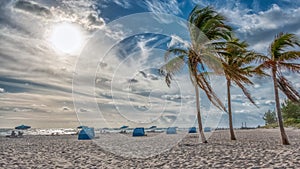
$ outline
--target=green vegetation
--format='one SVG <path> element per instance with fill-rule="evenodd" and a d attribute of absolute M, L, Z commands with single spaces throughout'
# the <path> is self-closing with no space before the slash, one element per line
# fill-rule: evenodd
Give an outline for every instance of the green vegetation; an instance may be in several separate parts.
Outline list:
<path fill-rule="evenodd" d="M 265 120 L 266 125 L 271 125 L 275 123 L 276 124 L 277 124 L 277 120 L 276 113 L 275 111 L 268 110 L 264 115 L 263 119 Z"/>
<path fill-rule="evenodd" d="M 292 101 L 288 100 L 286 100 L 285 103 L 282 104 L 282 109 L 283 117 L 285 120 L 288 119 L 294 119 L 294 121 L 298 121 L 299 124 L 300 122 L 300 104 L 294 103 Z"/>
<path fill-rule="evenodd" d="M 283 118 L 284 127 L 291 127 L 300 128 L 300 104 L 296 103 L 291 102 L 293 101 L 287 100 L 281 105 L 281 110 Z M 265 128 L 273 128 L 278 127 L 276 113 L 273 111 L 268 110 L 264 115 L 263 119 L 265 120 L 266 124 Z"/>

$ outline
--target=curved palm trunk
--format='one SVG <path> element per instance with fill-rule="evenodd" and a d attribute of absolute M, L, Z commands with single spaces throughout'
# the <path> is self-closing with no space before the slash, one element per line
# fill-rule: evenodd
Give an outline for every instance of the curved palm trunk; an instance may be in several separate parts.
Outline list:
<path fill-rule="evenodd" d="M 197 112 L 197 116 L 198 122 L 199 132 L 201 136 L 202 143 L 207 143 L 207 141 L 204 134 L 201 117 L 200 110 L 200 103 L 199 94 L 199 90 L 197 85 L 195 85 L 196 101 Z"/>
<path fill-rule="evenodd" d="M 236 140 L 236 139 L 233 127 L 232 113 L 231 106 L 231 96 L 230 89 L 231 83 L 230 79 L 227 79 L 227 89 L 228 103 L 228 107 L 229 121 L 229 125 L 231 140 Z"/>
<path fill-rule="evenodd" d="M 279 98 L 278 89 L 278 85 L 276 79 L 276 68 L 273 68 L 272 71 L 272 75 L 274 86 L 275 98 L 277 113 L 278 120 L 278 124 L 280 129 L 281 135 L 282 144 L 284 145 L 288 145 L 290 144 L 288 140 L 288 138 L 285 132 L 285 130 L 283 124 L 282 116 L 281 111 Z"/>

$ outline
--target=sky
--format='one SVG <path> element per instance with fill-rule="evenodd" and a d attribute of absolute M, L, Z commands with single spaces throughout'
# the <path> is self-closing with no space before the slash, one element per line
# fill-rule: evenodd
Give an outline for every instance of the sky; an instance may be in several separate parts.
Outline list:
<path fill-rule="evenodd" d="M 73 128 L 81 124 L 98 127 L 118 127 L 126 124 L 130 126 L 177 126 L 188 127 L 194 125 L 195 117 L 195 100 L 194 91 L 186 71 L 180 72 L 173 81 L 171 88 L 168 88 L 158 70 L 163 65 L 165 49 L 173 44 L 184 41 L 188 44 L 189 38 L 186 29 L 186 19 L 195 5 L 206 6 L 210 5 L 228 18 L 228 22 L 234 29 L 236 36 L 250 44 L 250 49 L 267 55 L 269 45 L 276 34 L 283 31 L 296 34 L 300 38 L 300 1 L 288 0 L 245 0 L 241 1 L 229 0 L 145 0 L 141 1 L 125 0 L 80 0 L 76 1 L 58 0 L 51 1 L 43 0 L 1 0 L 0 7 L 0 127 L 13 127 L 20 124 L 26 124 L 36 128 L 58 128 L 69 127 Z M 234 85 L 232 89 L 232 100 L 234 127 L 241 127 L 241 122 L 247 122 L 248 126 L 263 125 L 262 115 L 269 109 L 273 110 L 275 106 L 271 78 L 252 78 L 255 85 L 249 88 L 255 101 L 259 107 L 253 106 Z M 201 93 L 201 106 L 205 126 L 227 126 L 227 115 L 209 104 L 203 93 Z M 225 83 L 223 77 L 212 77 L 211 83 L 221 99 L 226 102 Z M 284 72 L 299 92 L 300 80 L 299 75 Z M 280 99 L 286 98 L 282 94 Z"/>

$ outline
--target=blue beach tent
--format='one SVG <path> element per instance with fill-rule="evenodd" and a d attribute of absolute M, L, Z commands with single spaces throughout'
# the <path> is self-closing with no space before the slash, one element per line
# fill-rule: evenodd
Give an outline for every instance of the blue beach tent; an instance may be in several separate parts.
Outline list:
<path fill-rule="evenodd" d="M 79 132 L 78 136 L 78 140 L 90 140 L 94 138 L 95 136 L 94 128 L 85 127 L 84 126 L 80 132 Z"/>
<path fill-rule="evenodd" d="M 166 134 L 177 134 L 176 127 L 168 127 L 166 131 Z"/>
<path fill-rule="evenodd" d="M 133 132 L 133 136 L 135 137 L 136 136 L 145 136 L 145 133 L 144 128 L 135 128 Z"/>
<path fill-rule="evenodd" d="M 188 133 L 197 133 L 196 127 L 192 127 L 190 128 Z"/>
<path fill-rule="evenodd" d="M 209 127 L 205 127 L 204 130 L 204 132 L 211 132 L 211 128 Z"/>

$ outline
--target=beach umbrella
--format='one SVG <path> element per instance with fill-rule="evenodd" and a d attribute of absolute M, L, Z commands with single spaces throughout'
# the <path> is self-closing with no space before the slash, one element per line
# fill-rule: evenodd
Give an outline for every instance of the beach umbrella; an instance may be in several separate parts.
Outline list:
<path fill-rule="evenodd" d="M 129 127 L 130 126 L 124 126 L 120 127 L 120 129 L 125 129 Z"/>
<path fill-rule="evenodd" d="M 14 128 L 16 129 L 23 130 L 31 128 L 31 126 L 21 125 Z"/>

